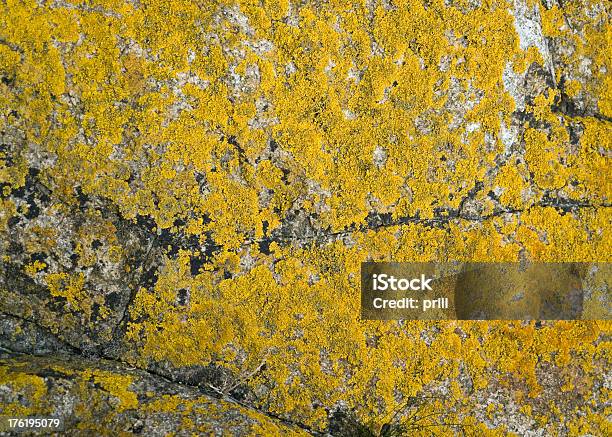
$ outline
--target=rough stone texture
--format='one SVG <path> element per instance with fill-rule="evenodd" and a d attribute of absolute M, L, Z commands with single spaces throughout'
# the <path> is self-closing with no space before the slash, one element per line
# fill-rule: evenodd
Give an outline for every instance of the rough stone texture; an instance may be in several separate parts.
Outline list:
<path fill-rule="evenodd" d="M 60 356 L 46 357 L 5 353 L 0 360 L 2 371 L 0 375 L 3 414 L 20 418 L 35 403 L 36 414 L 48 417 L 60 418 L 62 425 L 58 432 L 46 432 L 51 435 L 138 435 L 164 436 L 171 434 L 179 436 L 204 435 L 294 435 L 307 434 L 298 428 L 285 425 L 254 410 L 230 400 L 218 399 L 194 388 L 174 383 L 160 376 L 128 367 L 121 363 L 99 359 L 92 360 L 79 356 Z M 19 435 L 36 435 L 41 433 L 27 432 Z"/>
<path fill-rule="evenodd" d="M 612 135 L 610 4 L 605 1 L 407 0 L 351 2 L 105 0 L 97 2 L 4 2 L 0 9 L 0 238 L 0 414 L 62 414 L 72 433 L 167 433 L 281 434 L 292 431 L 338 435 L 465 435 L 609 435 L 610 322 L 591 320 L 568 322 L 366 322 L 359 319 L 359 265 L 365 260 L 610 261 L 610 142 Z M 604 319 L 611 313 L 607 284 L 595 285 L 594 305 L 584 309 L 587 319 Z"/>

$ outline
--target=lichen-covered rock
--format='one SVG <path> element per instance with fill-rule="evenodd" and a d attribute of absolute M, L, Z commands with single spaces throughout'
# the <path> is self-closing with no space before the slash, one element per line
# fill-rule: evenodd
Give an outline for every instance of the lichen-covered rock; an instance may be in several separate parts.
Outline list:
<path fill-rule="evenodd" d="M 196 389 L 170 382 L 156 375 L 137 370 L 116 362 L 62 356 L 54 357 L 13 356 L 9 355 L 0 359 L 0 401 L 3 415 L 11 417 L 45 416 L 61 419 L 58 432 L 48 432 L 57 435 L 139 435 L 159 436 L 174 435 L 181 436 L 202 435 L 299 435 L 307 433 L 297 427 L 289 426 L 239 404 L 207 395 Z"/>
<path fill-rule="evenodd" d="M 367 260 L 408 261 L 610 261 L 610 144 L 612 124 L 610 9 L 606 0 L 392 0 L 311 2 L 231 0 L 107 0 L 92 2 L 12 0 L 0 4 L 0 345 L 6 352 L 6 403 L 19 404 L 15 390 L 27 389 L 27 414 L 42 414 L 55 407 L 88 432 L 200 432 L 195 413 L 161 412 L 165 392 L 176 397 L 184 390 L 202 399 L 183 403 L 185 411 L 204 405 L 228 405 L 231 422 L 208 417 L 212 432 L 283 433 L 282 429 L 258 429 L 243 408 L 257 410 L 263 427 L 286 421 L 312 433 L 347 435 L 442 434 L 609 435 L 609 321 L 608 285 L 594 287 L 594 305 L 583 310 L 587 320 L 562 322 L 404 322 L 364 321 L 359 318 L 359 267 Z M 77 376 L 70 380 L 65 370 L 43 376 L 50 363 L 59 360 Z M 102 420 L 85 408 L 91 393 Z"/>

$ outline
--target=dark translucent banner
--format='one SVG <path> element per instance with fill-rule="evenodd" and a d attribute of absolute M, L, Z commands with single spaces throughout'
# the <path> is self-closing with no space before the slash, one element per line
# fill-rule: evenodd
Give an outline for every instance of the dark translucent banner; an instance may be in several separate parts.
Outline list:
<path fill-rule="evenodd" d="M 378 263 L 368 262 L 361 265 L 361 313 L 363 319 L 374 320 L 410 319 L 415 320 L 579 320 L 610 319 L 612 314 L 609 287 L 611 275 L 610 263 L 547 263 L 541 262 L 511 263 Z"/>

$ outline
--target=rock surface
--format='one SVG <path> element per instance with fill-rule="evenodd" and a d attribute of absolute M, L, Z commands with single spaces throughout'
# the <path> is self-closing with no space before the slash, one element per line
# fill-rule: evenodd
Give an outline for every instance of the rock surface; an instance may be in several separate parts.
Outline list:
<path fill-rule="evenodd" d="M 62 418 L 58 432 L 46 432 L 55 435 L 73 434 L 78 435 L 147 435 L 154 436 L 175 435 L 179 436 L 204 435 L 308 435 L 295 426 L 287 426 L 254 410 L 231 401 L 216 398 L 191 387 L 177 384 L 157 375 L 130 368 L 121 363 L 100 359 L 93 360 L 79 356 L 60 356 L 46 357 L 26 355 L 3 354 L 0 373 L 1 395 L 4 415 L 15 417 L 40 416 Z M 29 432 L 35 435 L 41 432 Z"/>
<path fill-rule="evenodd" d="M 465 433 L 469 435 L 609 435 L 610 360 L 610 301 L 605 283 L 584 313 L 590 320 L 559 322 L 369 322 L 359 318 L 359 266 L 363 260 L 610 261 L 610 146 L 612 136 L 611 13 L 608 1 L 407 0 L 352 2 L 111 0 L 84 2 L 26 0 L 0 4 L 0 224 L 0 415 L 60 415 L 70 434 L 246 434 L 417 435 Z"/>

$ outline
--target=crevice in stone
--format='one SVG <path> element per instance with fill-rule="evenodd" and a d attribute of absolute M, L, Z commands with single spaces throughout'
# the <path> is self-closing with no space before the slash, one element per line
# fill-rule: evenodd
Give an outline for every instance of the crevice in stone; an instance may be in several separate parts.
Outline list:
<path fill-rule="evenodd" d="M 52 358 L 56 356 L 61 359 L 63 357 L 69 357 L 91 359 L 91 358 L 102 359 L 115 363 L 121 367 L 135 369 L 146 374 L 150 377 L 155 379 L 159 379 L 168 384 L 175 384 L 181 386 L 185 386 L 197 391 L 200 395 L 214 398 L 226 401 L 256 412 L 276 421 L 288 426 L 299 428 L 313 435 L 321 435 L 305 424 L 297 421 L 293 421 L 239 400 L 228 394 L 221 394 L 214 390 L 208 389 L 200 383 L 196 383 L 192 381 L 183 381 L 173 379 L 154 369 L 135 366 L 125 362 L 118 358 L 99 351 L 93 354 L 77 346 L 71 344 L 53 333 L 46 327 L 42 326 L 35 321 L 27 318 L 12 314 L 1 312 L 4 314 L 35 326 L 54 338 L 68 349 L 68 352 L 62 353 L 58 355 L 50 354 L 40 354 L 30 353 L 14 350 L 6 345 L 1 345 L 0 350 L 2 350 L 10 356 L 26 356 Z M 0 357 L 0 359 L 6 359 L 6 357 Z"/>
<path fill-rule="evenodd" d="M 550 207 L 561 210 L 565 213 L 585 208 L 609 208 L 611 204 L 594 205 L 587 202 L 574 201 L 569 199 L 562 199 L 544 198 L 543 200 L 523 209 L 508 208 L 498 209 L 490 214 L 477 216 L 466 214 L 462 211 L 462 205 L 457 209 L 441 210 L 431 218 L 423 218 L 418 215 L 412 216 L 403 216 L 393 219 L 390 213 L 384 213 L 380 214 L 372 213 L 368 216 L 366 224 L 360 226 L 354 225 L 348 229 L 332 232 L 325 232 L 302 238 L 285 238 L 279 235 L 267 237 L 256 240 L 248 240 L 246 244 L 256 243 L 269 245 L 274 242 L 281 244 L 304 243 L 315 241 L 320 241 L 330 238 L 371 231 L 408 224 L 419 224 L 434 228 L 441 228 L 453 221 L 459 220 L 482 223 L 493 218 L 509 214 L 520 214 L 539 207 L 544 208 Z M 462 204 L 469 198 L 462 200 Z"/>

